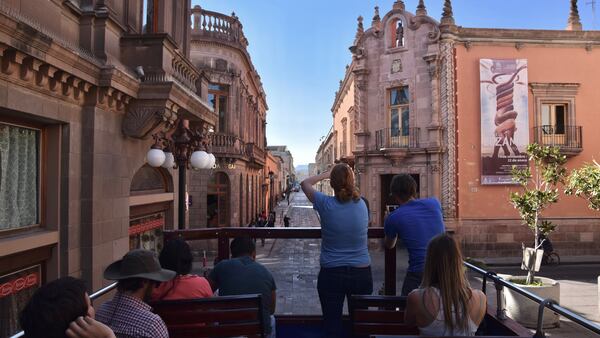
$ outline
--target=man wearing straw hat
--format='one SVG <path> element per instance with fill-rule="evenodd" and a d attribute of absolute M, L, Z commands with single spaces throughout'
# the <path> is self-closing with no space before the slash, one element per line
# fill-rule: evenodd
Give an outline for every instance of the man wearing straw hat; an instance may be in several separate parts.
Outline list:
<path fill-rule="evenodd" d="M 96 314 L 96 319 L 110 327 L 118 338 L 169 338 L 168 332 L 165 324 L 159 316 L 151 312 L 151 307 L 145 302 L 149 297 L 156 283 L 168 281 L 175 276 L 175 272 L 170 270 L 162 269 L 155 253 L 147 250 L 138 249 L 129 252 L 120 260 L 109 265 L 104 272 L 105 279 L 118 281 L 116 294 L 113 299 L 101 305 Z"/>

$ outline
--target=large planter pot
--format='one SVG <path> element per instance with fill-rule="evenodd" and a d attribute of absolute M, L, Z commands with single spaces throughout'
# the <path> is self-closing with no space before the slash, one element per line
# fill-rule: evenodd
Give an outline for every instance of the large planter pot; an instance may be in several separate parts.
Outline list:
<path fill-rule="evenodd" d="M 508 316 L 524 326 L 530 328 L 536 328 L 539 310 L 539 304 L 523 296 L 508 288 L 504 288 L 504 298 Z M 536 280 L 542 280 L 543 286 L 529 286 L 518 284 L 516 285 L 539 296 L 543 299 L 552 299 L 558 302 L 560 301 L 560 284 L 556 281 L 549 278 L 541 277 L 535 277 Z M 544 309 L 543 328 L 554 328 L 559 327 L 559 315 L 548 309 Z M 525 279 L 527 276 L 504 276 L 502 277 L 512 282 L 513 279 Z"/>

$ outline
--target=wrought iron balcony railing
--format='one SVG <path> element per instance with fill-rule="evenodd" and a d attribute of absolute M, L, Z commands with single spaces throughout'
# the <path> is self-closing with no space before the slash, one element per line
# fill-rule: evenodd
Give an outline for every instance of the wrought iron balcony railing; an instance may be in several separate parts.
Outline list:
<path fill-rule="evenodd" d="M 558 146 L 566 155 L 573 155 L 582 151 L 582 126 L 576 126 L 546 125 L 541 125 L 533 128 L 534 134 L 534 141 L 539 144 L 550 146 Z"/>
<path fill-rule="evenodd" d="M 392 130 L 388 128 L 377 130 L 375 135 L 376 137 L 376 149 L 380 150 L 387 149 L 410 148 L 419 148 L 419 140 L 420 128 L 414 127 L 416 128 L 409 128 L 409 132 L 408 135 L 401 135 L 401 130 Z"/>

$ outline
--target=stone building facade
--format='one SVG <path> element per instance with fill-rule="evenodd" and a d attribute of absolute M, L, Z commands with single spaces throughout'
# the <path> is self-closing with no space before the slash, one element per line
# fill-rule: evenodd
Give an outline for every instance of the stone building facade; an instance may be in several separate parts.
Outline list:
<path fill-rule="evenodd" d="M 359 17 L 355 41 L 350 48 L 352 59 L 333 101 L 333 129 L 317 151 L 317 163 L 332 163 L 327 154 L 333 152 L 333 161 L 345 161 L 354 165 L 360 191 L 371 203 L 371 218 L 376 225 L 382 225 L 388 211 L 394 207 L 388 198 L 390 178 L 395 174 L 409 173 L 418 181 L 420 197 L 435 196 L 441 201 L 447 227 L 461 238 L 468 254 L 481 257 L 492 255 L 519 255 L 521 244 L 531 242 L 532 234 L 521 222 L 508 200 L 509 193 L 517 188 L 513 185 L 488 185 L 479 180 L 482 172 L 481 145 L 481 110 L 479 68 L 481 59 L 522 59 L 528 62 L 529 79 L 527 85 L 529 141 L 558 146 L 568 157 L 567 168 L 574 168 L 592 160 L 599 150 L 595 135 L 584 130 L 593 130 L 593 110 L 599 106 L 598 96 L 591 93 L 597 87 L 600 35 L 595 31 L 583 31 L 578 16 L 577 1 L 573 0 L 566 31 L 464 28 L 455 24 L 451 0 L 444 0 L 443 16 L 439 22 L 428 16 L 424 0 L 419 1 L 414 15 L 406 10 L 404 1 L 394 2 L 392 9 L 381 18 L 377 7 L 369 29 L 363 28 L 363 18 Z M 551 236 L 556 249 L 565 254 L 597 254 L 600 247 L 600 215 L 586 209 L 585 201 L 563 196 L 560 203 L 549 210 L 548 217 L 555 218 L 560 229 Z"/>
<path fill-rule="evenodd" d="M 179 223 L 176 213 L 177 170 L 149 168 L 144 157 L 152 144 L 150 135 L 159 130 L 168 129 L 180 118 L 188 119 L 192 125 L 207 128 L 218 126 L 218 118 L 200 87 L 206 81 L 190 60 L 190 1 L 166 0 L 158 2 L 85 0 L 71 1 L 6 0 L 0 2 L 0 214 L 0 282 L 4 291 L 11 290 L 0 299 L 3 315 L 0 324 L 0 337 L 15 333 L 17 313 L 37 286 L 58 277 L 70 275 L 83 278 L 91 291 L 106 284 L 101 275 L 107 265 L 120 258 L 132 247 L 160 249 L 160 231 Z"/>
<path fill-rule="evenodd" d="M 253 64 L 247 49 L 248 42 L 244 35 L 242 23 L 234 13 L 230 16 L 214 12 L 196 6 L 192 8 L 191 51 L 191 61 L 207 80 L 201 87 L 218 116 L 218 122 L 211 136 L 211 150 L 217 159 L 217 167 L 211 171 L 200 170 L 193 173 L 190 193 L 193 199 L 199 201 L 190 208 L 190 227 L 220 226 L 238 226 L 247 224 L 266 207 L 264 198 L 267 188 L 265 180 L 269 172 L 265 169 L 266 153 L 266 112 L 268 108 L 265 95 L 259 75 Z M 209 180 L 208 187 L 202 183 Z"/>
<path fill-rule="evenodd" d="M 280 158 L 282 162 L 281 173 L 283 185 L 282 188 L 283 191 L 287 191 L 293 184 L 296 180 L 295 176 L 296 176 L 292 153 L 287 149 L 287 146 L 282 145 L 276 146 L 268 146 L 267 149 L 270 152 L 275 156 Z"/>

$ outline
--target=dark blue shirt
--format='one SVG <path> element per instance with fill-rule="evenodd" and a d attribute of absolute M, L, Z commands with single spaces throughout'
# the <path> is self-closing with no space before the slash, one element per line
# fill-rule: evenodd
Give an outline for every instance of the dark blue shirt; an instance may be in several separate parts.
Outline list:
<path fill-rule="evenodd" d="M 255 261 L 249 256 L 220 261 L 209 274 L 209 279 L 215 283 L 219 291 L 220 296 L 240 295 L 249 294 L 261 294 L 263 303 L 263 320 L 267 333 L 271 333 L 270 310 L 272 302 L 272 291 L 276 289 L 276 285 L 272 275 L 263 265 Z"/>
<path fill-rule="evenodd" d="M 399 237 L 407 248 L 409 255 L 409 272 L 422 272 L 424 269 L 427 246 L 430 240 L 435 236 L 445 231 L 441 207 L 439 201 L 434 198 L 425 198 L 421 199 L 412 200 L 402 205 L 390 214 L 385 221 L 384 231 L 387 237 L 392 238 Z"/>

